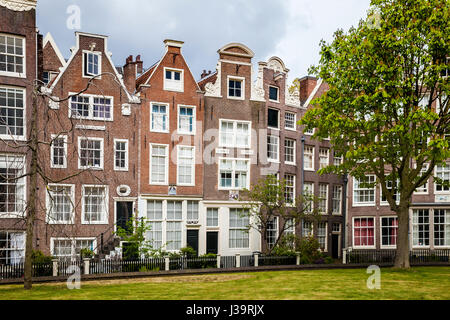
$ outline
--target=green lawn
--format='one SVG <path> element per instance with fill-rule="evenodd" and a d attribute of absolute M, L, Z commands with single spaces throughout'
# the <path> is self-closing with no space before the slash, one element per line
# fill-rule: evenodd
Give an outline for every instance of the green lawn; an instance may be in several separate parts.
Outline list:
<path fill-rule="evenodd" d="M 35 299 L 74 299 L 78 300 L 117 299 L 188 300 L 192 299 L 205 300 L 219 300 L 223 299 L 240 300 L 247 299 L 251 300 L 316 299 L 450 299 L 450 267 L 418 267 L 406 272 L 392 269 L 381 269 L 381 290 L 369 290 L 366 285 L 367 279 L 370 275 L 363 269 L 282 271 L 224 274 L 214 274 L 193 276 L 160 277 L 126 280 L 109 280 L 90 282 L 81 282 L 81 290 L 69 290 L 65 283 L 51 284 L 35 284 L 31 292 L 24 291 L 20 285 L 0 286 L 0 300 Z"/>

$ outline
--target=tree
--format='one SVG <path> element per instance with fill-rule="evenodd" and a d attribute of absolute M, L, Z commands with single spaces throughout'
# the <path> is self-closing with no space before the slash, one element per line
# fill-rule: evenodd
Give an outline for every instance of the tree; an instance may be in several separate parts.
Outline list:
<path fill-rule="evenodd" d="M 346 158 L 342 165 L 325 167 L 319 173 L 347 173 L 362 181 L 362 187 L 373 187 L 380 183 L 383 196 L 387 199 L 391 210 L 398 215 L 398 234 L 395 267 L 409 269 L 409 209 L 413 192 L 427 181 L 437 165 L 443 165 L 450 156 L 448 139 L 450 118 L 448 100 L 450 95 L 448 76 L 449 69 L 448 61 L 450 49 L 450 3 L 446 0 L 372 0 L 367 22 L 361 20 L 357 27 L 353 27 L 346 33 L 342 30 L 337 30 L 331 43 L 321 42 L 320 59 L 319 65 L 309 70 L 329 85 L 329 90 L 313 102 L 315 107 L 308 110 L 299 123 L 310 129 L 317 128 L 314 138 L 328 138 L 336 152 Z M 376 176 L 376 182 L 364 181 L 365 175 L 370 173 Z M 435 181 L 448 186 L 448 178 L 436 177 Z"/>
<path fill-rule="evenodd" d="M 123 256 L 130 258 L 139 258 L 150 255 L 154 250 L 152 245 L 152 241 L 146 239 L 146 233 L 151 230 L 150 224 L 144 218 L 138 219 L 133 217 L 128 220 L 126 224 L 126 228 L 123 228 L 117 225 L 117 230 L 116 234 L 124 241 L 128 244 L 124 248 Z"/>
<path fill-rule="evenodd" d="M 249 225 L 260 233 L 264 244 L 263 249 L 264 253 L 270 255 L 272 251 L 286 234 L 286 231 L 291 228 L 296 228 L 303 219 L 315 220 L 320 221 L 320 214 L 313 203 L 317 200 L 307 192 L 303 195 L 295 196 L 295 191 L 288 193 L 287 190 L 288 185 L 285 179 L 279 181 L 275 175 L 269 175 L 261 179 L 249 190 L 245 188 L 244 194 L 248 201 L 243 207 L 246 211 L 245 215 L 254 220 Z M 270 226 L 274 223 L 277 217 L 281 220 L 278 226 L 278 234 L 273 244 L 270 246 L 268 242 L 267 232 Z"/>

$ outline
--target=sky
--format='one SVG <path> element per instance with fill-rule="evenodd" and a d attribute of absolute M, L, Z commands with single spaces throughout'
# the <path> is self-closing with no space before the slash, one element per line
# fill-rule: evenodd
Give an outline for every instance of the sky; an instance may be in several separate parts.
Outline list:
<path fill-rule="evenodd" d="M 356 26 L 360 19 L 364 19 L 370 4 L 370 0 L 229 0 L 225 1 L 207 0 L 38 0 L 37 13 L 37 23 L 41 34 L 51 33 L 63 55 L 66 59 L 70 57 L 70 48 L 75 45 L 75 31 L 79 31 L 100 34 L 109 36 L 108 50 L 112 52 L 112 59 L 117 66 L 123 66 L 127 56 L 140 54 L 146 69 L 158 61 L 164 53 L 163 39 L 172 39 L 184 41 L 182 52 L 197 81 L 203 70 L 215 70 L 218 57 L 217 50 L 231 42 L 243 43 L 255 53 L 253 61 L 256 70 L 258 61 L 266 61 L 273 56 L 281 57 L 289 71 L 290 80 L 308 75 L 308 68 L 319 61 L 319 40 L 332 41 L 333 33 L 338 29 L 348 30 L 352 26 Z"/>

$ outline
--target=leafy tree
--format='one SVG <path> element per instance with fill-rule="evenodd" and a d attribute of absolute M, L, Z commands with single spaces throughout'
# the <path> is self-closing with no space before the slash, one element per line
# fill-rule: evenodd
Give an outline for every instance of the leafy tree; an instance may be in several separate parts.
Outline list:
<path fill-rule="evenodd" d="M 116 233 L 127 245 L 123 247 L 123 255 L 128 258 L 136 256 L 140 258 L 144 256 L 147 257 L 151 255 L 154 251 L 151 241 L 146 239 L 145 235 L 151 228 L 144 218 L 138 219 L 133 216 L 127 221 L 125 229 L 119 226 L 118 225 Z"/>
<path fill-rule="evenodd" d="M 260 234 L 264 244 L 263 249 L 264 253 L 270 255 L 272 251 L 278 244 L 286 233 L 284 232 L 290 227 L 296 228 L 303 219 L 314 219 L 320 222 L 320 214 L 316 208 L 318 206 L 313 204 L 318 200 L 308 193 L 291 198 L 286 193 L 286 181 L 277 179 L 276 175 L 269 175 L 260 180 L 252 186 L 251 190 L 245 189 L 244 193 L 248 201 L 244 206 L 247 211 L 246 215 L 253 220 L 250 224 L 250 228 L 257 230 Z M 268 228 L 277 216 L 280 220 L 278 227 L 278 234 L 272 247 L 268 243 L 267 232 Z"/>
<path fill-rule="evenodd" d="M 449 141 L 445 139 L 445 134 L 449 134 L 449 83 L 447 75 L 449 71 L 450 33 L 450 2 L 446 0 L 372 0 L 367 21 L 360 21 L 357 27 L 353 27 L 346 33 L 342 30 L 337 30 L 331 43 L 321 42 L 321 56 L 319 65 L 309 70 L 329 84 L 329 90 L 313 102 L 315 107 L 307 111 L 300 123 L 310 129 L 317 128 L 315 138 L 330 137 L 332 146 L 338 154 L 344 155 L 345 161 L 342 165 L 323 168 L 320 173 L 347 173 L 361 180 L 368 172 L 377 176 L 374 184 L 362 183 L 362 187 L 373 187 L 380 183 L 383 196 L 387 199 L 391 210 L 398 214 L 398 234 L 395 267 L 409 268 L 409 250 L 408 231 L 409 209 L 413 192 L 427 181 L 437 165 L 443 165 L 450 156 Z M 440 179 L 434 180 L 449 185 Z M 425 164 L 427 169 L 421 170 Z"/>

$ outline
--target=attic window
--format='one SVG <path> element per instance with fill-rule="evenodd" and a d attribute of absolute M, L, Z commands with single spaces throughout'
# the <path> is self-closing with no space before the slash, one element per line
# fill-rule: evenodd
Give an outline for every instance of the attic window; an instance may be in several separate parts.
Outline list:
<path fill-rule="evenodd" d="M 101 54 L 98 52 L 94 52 L 84 51 L 83 54 L 83 76 L 88 77 L 98 76 L 101 72 Z"/>
<path fill-rule="evenodd" d="M 175 91 L 182 92 L 184 91 L 183 70 L 179 69 L 172 69 L 164 68 L 164 90 L 171 91 Z"/>
<path fill-rule="evenodd" d="M 279 91 L 278 87 L 269 86 L 269 99 L 272 101 L 279 102 Z"/>

